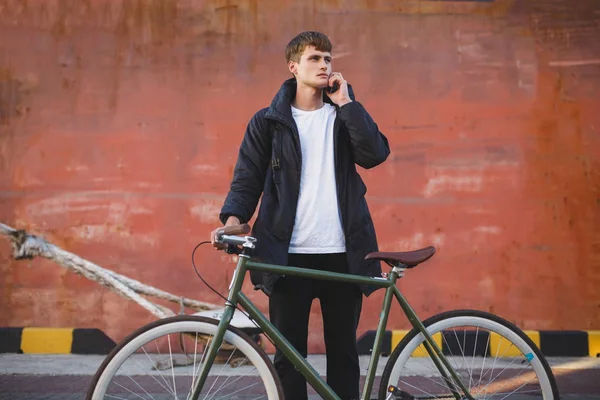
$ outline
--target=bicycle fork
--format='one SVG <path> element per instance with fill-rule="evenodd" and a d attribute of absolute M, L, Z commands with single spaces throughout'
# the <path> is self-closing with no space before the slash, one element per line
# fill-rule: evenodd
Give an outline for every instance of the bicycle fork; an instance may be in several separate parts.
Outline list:
<path fill-rule="evenodd" d="M 215 359 L 220 348 L 228 326 L 233 316 L 235 308 L 232 304 L 228 302 L 222 316 L 215 335 L 212 341 L 205 352 L 197 379 L 194 385 L 194 389 L 190 400 L 197 400 L 201 391 L 204 386 L 209 371 Z"/>
<path fill-rule="evenodd" d="M 240 290 L 242 286 L 246 270 L 245 265 L 247 261 L 247 256 L 240 254 L 237 265 L 229 288 L 230 292 L 225 307 L 225 309 L 218 325 L 216 333 L 212 341 L 205 352 L 197 379 L 193 386 L 194 389 L 190 400 L 197 400 L 204 385 L 210 369 L 222 344 L 225 334 L 234 314 L 236 307 L 237 299 L 236 295 Z"/>

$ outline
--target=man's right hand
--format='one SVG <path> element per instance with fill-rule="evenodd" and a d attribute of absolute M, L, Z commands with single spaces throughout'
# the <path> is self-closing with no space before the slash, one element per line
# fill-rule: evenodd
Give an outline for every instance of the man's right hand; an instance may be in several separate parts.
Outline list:
<path fill-rule="evenodd" d="M 221 228 L 217 228 L 211 232 L 211 243 L 216 249 L 221 250 L 225 248 L 226 246 L 225 244 L 217 243 L 215 243 L 216 234 Z M 226 227 L 229 226 L 240 225 L 240 221 L 237 217 L 233 216 L 229 216 L 224 226 Z"/>

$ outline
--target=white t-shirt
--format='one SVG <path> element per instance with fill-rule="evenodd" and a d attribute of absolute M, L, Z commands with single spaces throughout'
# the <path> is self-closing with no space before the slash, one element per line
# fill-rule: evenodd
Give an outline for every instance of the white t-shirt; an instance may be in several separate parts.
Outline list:
<path fill-rule="evenodd" d="M 302 154 L 302 165 L 300 187 L 300 191 L 294 228 L 289 249 L 289 253 L 341 253 L 346 251 L 345 241 L 338 204 L 336 185 L 334 158 L 334 146 L 333 129 L 336 116 L 336 108 L 326 102 L 322 108 L 312 111 L 305 111 L 297 109 L 292 106 L 292 115 L 298 128 Z"/>

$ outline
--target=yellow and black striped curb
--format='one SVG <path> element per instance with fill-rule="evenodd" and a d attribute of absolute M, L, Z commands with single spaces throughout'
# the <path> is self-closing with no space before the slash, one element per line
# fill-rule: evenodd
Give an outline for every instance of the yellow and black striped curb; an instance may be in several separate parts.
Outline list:
<path fill-rule="evenodd" d="M 527 330 L 523 332 L 536 344 L 544 356 L 565 357 L 600 357 L 600 331 L 583 331 L 579 330 L 559 331 L 539 331 Z M 476 331 L 457 332 L 451 331 L 443 331 L 433 335 L 434 340 L 446 355 L 460 353 L 459 343 L 466 343 L 466 348 L 475 349 L 477 354 L 482 355 L 501 354 L 507 357 L 511 357 L 516 355 L 517 350 L 495 333 Z M 409 331 L 405 330 L 388 330 L 384 334 L 381 353 L 388 356 Z M 369 330 L 359 337 L 357 341 L 359 354 L 370 354 L 372 350 L 376 333 L 376 330 Z M 427 356 L 426 351 L 421 346 L 415 350 L 415 356 Z M 455 339 L 457 334 L 460 336 L 459 340 Z"/>
<path fill-rule="evenodd" d="M 107 354 L 116 346 L 115 342 L 98 329 L 70 328 L 0 327 L 0 353 L 54 354 Z"/>

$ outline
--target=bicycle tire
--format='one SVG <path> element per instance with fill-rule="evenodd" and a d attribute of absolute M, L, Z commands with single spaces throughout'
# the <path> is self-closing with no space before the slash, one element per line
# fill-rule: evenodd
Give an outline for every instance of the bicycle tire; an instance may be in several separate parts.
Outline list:
<path fill-rule="evenodd" d="M 150 323 L 129 334 L 123 341 L 108 354 L 98 369 L 92 380 L 86 396 L 87 400 L 104 398 L 107 385 L 114 376 L 121 364 L 138 349 L 138 342 L 142 346 L 149 341 L 166 334 L 189 334 L 189 332 L 196 332 L 211 335 L 216 332 L 219 320 L 204 317 L 184 315 L 165 318 Z M 267 399 L 272 400 L 283 399 L 283 391 L 280 380 L 272 363 L 262 348 L 241 330 L 230 325 L 225 334 L 224 340 L 233 345 L 243 353 L 256 367 L 267 391 Z"/>
<path fill-rule="evenodd" d="M 474 310 L 454 310 L 435 315 L 425 320 L 423 324 L 431 335 L 442 332 L 452 327 L 469 326 L 488 328 L 490 332 L 503 336 L 508 335 L 510 339 L 517 342 L 516 346 L 524 355 L 533 353 L 530 362 L 540 382 L 544 400 L 559 400 L 558 389 L 555 378 L 547 361 L 533 341 L 517 326 L 502 318 L 490 313 Z M 384 399 L 387 394 L 388 387 L 399 379 L 400 373 L 404 365 L 413 352 L 425 338 L 417 329 L 413 328 L 398 344 L 390 356 L 383 371 L 380 383 L 379 398 Z"/>

